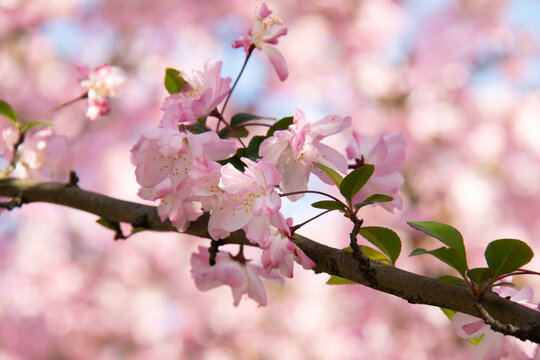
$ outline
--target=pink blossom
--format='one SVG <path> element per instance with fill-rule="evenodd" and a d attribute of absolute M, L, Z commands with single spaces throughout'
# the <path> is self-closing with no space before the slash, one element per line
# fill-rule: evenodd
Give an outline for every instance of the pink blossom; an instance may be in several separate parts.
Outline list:
<path fill-rule="evenodd" d="M 387 210 L 392 211 L 394 208 L 401 209 L 402 205 L 402 201 L 397 192 L 399 188 L 403 185 L 404 179 L 398 170 L 403 163 L 405 157 L 406 137 L 403 132 L 397 132 L 384 136 L 381 134 L 373 141 L 356 131 L 353 131 L 354 140 L 346 149 L 347 155 L 349 159 L 355 159 L 358 165 L 371 164 L 375 166 L 375 170 L 372 176 L 368 182 L 354 198 L 352 203 L 358 203 L 363 201 L 369 196 L 375 194 L 382 194 L 394 197 L 393 201 L 380 204 Z"/>
<path fill-rule="evenodd" d="M 222 62 L 212 63 L 209 59 L 205 64 L 203 72 L 194 70 L 190 73 L 183 71 L 179 75 L 187 82 L 183 87 L 180 93 L 172 95 L 165 99 L 162 109 L 164 113 L 161 126 L 169 128 L 177 128 L 178 124 L 192 124 L 199 118 L 209 115 L 225 98 L 230 91 L 230 78 L 220 78 Z"/>
<path fill-rule="evenodd" d="M 263 250 L 261 261 L 264 268 L 269 272 L 274 268 L 278 268 L 283 276 L 291 278 L 293 277 L 293 267 L 295 261 L 305 269 L 312 269 L 316 264 L 295 244 L 290 239 L 290 224 L 292 223 L 292 219 L 290 217 L 287 221 L 283 221 L 284 226 L 276 227 L 272 226 L 270 230 L 270 235 L 268 239 L 261 247 Z"/>
<path fill-rule="evenodd" d="M 253 25 L 248 34 L 243 36 L 232 43 L 233 48 L 243 47 L 246 53 L 249 54 L 253 46 L 261 50 L 266 54 L 282 82 L 288 77 L 288 72 L 287 65 L 283 56 L 273 45 L 278 44 L 278 38 L 287 34 L 288 30 L 283 24 L 282 20 L 269 14 L 273 13 L 268 8 L 264 2 L 256 13 Z"/>
<path fill-rule="evenodd" d="M 506 336 L 500 333 L 491 330 L 490 326 L 481 319 L 465 314 L 457 312 L 452 319 L 452 327 L 458 336 L 465 339 L 474 339 L 484 335 L 477 347 L 476 352 L 476 358 L 480 360 L 497 360 L 509 356 L 513 359 L 533 360 L 539 353 L 538 345 L 529 341 L 523 341 L 511 336 Z M 532 287 L 527 286 L 519 291 L 509 287 L 502 286 L 498 289 L 494 288 L 495 292 L 502 296 L 529 307 L 533 307 L 529 302 L 533 297 Z"/>
<path fill-rule="evenodd" d="M 236 260 L 229 253 L 219 251 L 216 256 L 216 262 L 214 266 L 209 266 L 209 250 L 203 247 L 198 247 L 199 253 L 192 253 L 191 262 L 192 269 L 191 273 L 197 287 L 200 291 L 206 291 L 222 285 L 230 286 L 232 291 L 235 306 L 238 306 L 243 294 L 256 301 L 261 306 L 266 306 L 267 302 L 267 297 L 261 277 L 278 284 L 283 285 L 284 279 L 277 274 L 271 273 L 267 273 L 262 267 L 250 264 L 245 261 Z"/>
<path fill-rule="evenodd" d="M 124 71 L 118 67 L 104 64 L 92 70 L 86 66 L 79 66 L 77 69 L 81 75 L 81 86 L 87 90 L 87 100 L 88 109 L 86 115 L 89 119 L 94 120 L 99 116 L 108 114 L 110 108 L 108 98 L 118 96 L 121 85 L 126 81 L 126 77 Z"/>
<path fill-rule="evenodd" d="M 308 190 L 307 186 L 310 173 L 314 173 L 326 183 L 332 183 L 327 175 L 312 163 L 317 162 L 343 173 L 347 172 L 347 162 L 344 156 L 334 149 L 320 142 L 325 137 L 338 133 L 350 125 L 352 118 L 335 115 L 327 116 L 320 120 L 310 123 L 306 121 L 304 113 L 298 108 L 295 113 L 293 123 L 288 130 L 276 131 L 273 136 L 262 142 L 259 149 L 259 155 L 266 161 L 276 166 L 283 179 L 279 187 L 284 193 Z M 304 194 L 288 196 L 293 201 L 300 199 Z"/>
<path fill-rule="evenodd" d="M 0 139 L 0 156 L 10 162 L 13 158 L 14 148 L 19 139 L 20 134 L 18 130 L 11 126 L 7 126 L 1 130 Z"/>
<path fill-rule="evenodd" d="M 227 203 L 218 208 L 213 209 L 211 217 L 216 217 L 220 219 L 219 223 L 211 222 L 219 229 L 228 232 L 244 229 L 246 236 L 250 241 L 260 244 L 264 243 L 270 234 L 270 224 L 279 219 L 278 212 L 281 206 L 281 200 L 274 187 L 281 182 L 281 177 L 275 166 L 262 160 L 254 162 L 246 158 L 241 159 L 247 165 L 245 171 L 241 172 L 229 163 L 221 168 L 221 175 L 219 186 L 228 196 Z"/>
<path fill-rule="evenodd" d="M 17 177 L 41 180 L 58 180 L 59 176 L 57 173 L 57 166 L 59 162 L 65 155 L 67 151 L 67 140 L 65 136 L 61 135 L 56 135 L 54 129 L 49 128 L 29 132 L 25 136 L 24 142 L 18 148 L 19 154 L 19 158 L 16 166 L 13 175 Z"/>

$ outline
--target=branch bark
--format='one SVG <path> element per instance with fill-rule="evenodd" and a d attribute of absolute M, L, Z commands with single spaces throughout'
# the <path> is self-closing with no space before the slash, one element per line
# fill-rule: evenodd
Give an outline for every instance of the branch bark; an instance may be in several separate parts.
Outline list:
<path fill-rule="evenodd" d="M 361 266 L 352 253 L 332 248 L 296 234 L 295 242 L 317 265 L 313 270 L 317 273 L 325 273 L 339 276 L 383 292 L 397 296 L 413 304 L 423 304 L 451 309 L 478 317 L 482 317 L 468 290 L 463 287 L 446 285 L 437 280 L 409 272 L 378 262 L 370 260 L 370 271 L 366 275 L 365 266 Z M 18 200 L 13 203 L 22 203 L 43 202 L 62 205 L 94 214 L 111 222 L 122 222 L 155 231 L 177 231 L 169 221 L 162 222 L 159 218 L 156 207 L 121 200 L 81 189 L 77 185 L 8 178 L 0 180 L 0 196 Z M 489 292 L 482 300 L 481 305 L 497 322 L 513 325 L 514 331 L 501 329 L 503 333 L 540 344 L 540 312 L 507 300 Z M 185 233 L 204 238 L 210 238 L 207 229 L 209 215 L 205 214 L 193 223 Z M 237 231 L 223 242 L 228 243 L 251 245 L 246 239 L 242 231 Z"/>

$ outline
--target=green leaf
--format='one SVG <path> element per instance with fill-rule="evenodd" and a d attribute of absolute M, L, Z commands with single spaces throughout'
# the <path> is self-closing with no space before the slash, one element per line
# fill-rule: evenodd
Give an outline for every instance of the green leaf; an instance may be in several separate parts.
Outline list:
<path fill-rule="evenodd" d="M 331 285 L 353 284 L 357 284 L 357 283 L 352 281 L 345 278 L 340 277 L 335 275 L 331 275 L 330 279 L 328 280 L 326 284 Z"/>
<path fill-rule="evenodd" d="M 222 165 L 227 165 L 225 164 L 230 163 L 238 170 L 243 172 L 246 166 L 246 164 L 240 159 L 243 157 L 247 157 L 247 149 L 245 148 L 239 148 L 236 153 L 232 157 L 222 160 L 218 161 L 218 163 Z"/>
<path fill-rule="evenodd" d="M 165 87 L 170 95 L 174 94 L 179 93 L 187 82 L 180 76 L 180 71 L 176 69 L 172 68 L 166 68 L 164 83 Z"/>
<path fill-rule="evenodd" d="M 458 271 L 462 276 L 465 276 L 467 265 L 465 260 L 457 250 L 452 248 L 441 247 L 437 249 L 429 251 L 420 248 L 413 250 L 409 256 L 413 256 L 425 254 L 430 254 L 434 256 L 447 264 Z"/>
<path fill-rule="evenodd" d="M 454 276 L 446 275 L 442 275 L 444 276 L 439 277 L 439 281 L 440 281 L 445 284 L 455 286 L 466 286 L 466 282 L 462 279 Z"/>
<path fill-rule="evenodd" d="M 54 122 L 42 121 L 31 121 L 33 122 L 29 122 L 23 123 L 23 124 L 21 128 L 21 132 L 24 134 L 28 132 L 31 129 L 35 127 L 47 127 L 55 125 L 52 123 Z"/>
<path fill-rule="evenodd" d="M 334 170 L 322 164 L 317 162 L 313 162 L 314 165 L 319 168 L 328 175 L 331 180 L 339 187 L 343 179 L 343 177 L 338 173 Z"/>
<path fill-rule="evenodd" d="M 141 232 L 149 230 L 148 228 L 142 227 L 136 227 L 135 229 L 134 227 L 130 236 L 135 234 Z"/>
<path fill-rule="evenodd" d="M 368 258 L 372 260 L 381 262 L 390 265 L 390 260 L 383 254 L 375 249 L 368 246 L 360 245 L 362 251 Z M 332 275 L 326 283 L 330 285 L 347 284 L 357 284 L 357 283 L 339 276 Z M 348 247 L 342 250 L 349 252 L 352 252 L 352 248 Z"/>
<path fill-rule="evenodd" d="M 385 202 L 389 202 L 393 200 L 393 198 L 387 195 L 381 194 L 376 194 L 369 196 L 367 199 L 360 203 L 355 204 L 354 207 L 356 208 L 360 208 L 369 205 L 373 205 L 374 203 Z"/>
<path fill-rule="evenodd" d="M 263 119 L 268 119 L 257 115 L 246 113 L 236 113 L 238 114 L 233 115 L 231 119 L 230 125 L 234 128 L 244 123 L 252 120 Z"/>
<path fill-rule="evenodd" d="M 242 127 L 234 129 L 234 134 L 229 127 L 225 127 L 218 132 L 219 137 L 222 139 L 228 138 L 235 137 L 235 133 L 238 137 L 242 138 L 246 137 L 249 135 L 249 131 L 244 127 Z"/>
<path fill-rule="evenodd" d="M 13 108 L 6 102 L 2 100 L 0 100 L 0 114 L 4 116 L 15 123 L 17 123 L 17 115 Z"/>
<path fill-rule="evenodd" d="M 96 224 L 97 223 L 105 227 L 106 228 L 116 231 L 117 231 L 118 227 L 118 224 L 116 223 L 111 222 L 103 218 L 99 218 L 101 219 L 96 220 Z"/>
<path fill-rule="evenodd" d="M 334 210 L 345 211 L 345 205 L 342 203 L 338 201 L 330 200 L 326 200 L 322 201 L 318 201 L 310 205 L 316 208 L 321 209 Z"/>
<path fill-rule="evenodd" d="M 359 234 L 374 245 L 384 253 L 391 261 L 391 265 L 393 266 L 398 258 L 400 254 L 401 250 L 401 241 L 399 237 L 395 232 L 390 229 L 382 227 L 363 227 L 359 229 Z"/>
<path fill-rule="evenodd" d="M 365 165 L 354 170 L 346 176 L 343 180 L 340 185 L 340 191 L 343 196 L 350 202 L 351 202 L 353 198 L 361 189 L 366 183 L 372 175 L 375 169 L 373 165 Z"/>
<path fill-rule="evenodd" d="M 486 281 L 490 281 L 494 279 L 496 277 L 494 272 L 493 269 L 487 268 L 483 267 L 485 268 L 474 268 L 467 271 L 466 274 L 472 281 L 478 285 L 483 285 Z"/>
<path fill-rule="evenodd" d="M 455 249 L 463 259 L 466 264 L 466 258 L 465 249 L 462 236 L 458 230 L 451 226 L 446 224 L 430 221 L 411 221 L 407 223 L 412 227 L 438 239 L 446 245 L 451 248 Z"/>
<path fill-rule="evenodd" d="M 518 269 L 529 262 L 532 258 L 534 254 L 530 247 L 522 241 L 515 239 L 500 239 L 492 242 L 486 247 L 485 256 L 488 265 L 494 272 L 494 277 L 510 273 Z"/>
<path fill-rule="evenodd" d="M 453 316 L 455 315 L 456 311 L 454 310 L 449 309 L 440 307 L 440 308 L 443 312 L 449 319 L 450 320 L 452 320 Z"/>
<path fill-rule="evenodd" d="M 204 125 L 198 122 L 196 122 L 188 127 L 189 131 L 195 134 L 200 134 L 206 132 L 211 131 L 211 129 Z"/>
<path fill-rule="evenodd" d="M 282 130 L 286 130 L 292 123 L 293 125 L 293 116 L 289 116 L 281 119 L 274 123 L 270 129 L 267 132 L 266 136 L 269 137 L 273 135 L 275 131 Z"/>
<path fill-rule="evenodd" d="M 258 153 L 260 144 L 267 138 L 264 136 L 254 136 L 248 145 L 247 150 L 247 157 L 254 161 L 259 158 L 259 154 Z"/>

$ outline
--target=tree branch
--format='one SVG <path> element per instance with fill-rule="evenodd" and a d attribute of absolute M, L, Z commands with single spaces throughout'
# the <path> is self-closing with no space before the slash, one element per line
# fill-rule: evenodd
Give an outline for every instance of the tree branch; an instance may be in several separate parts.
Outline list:
<path fill-rule="evenodd" d="M 400 297 L 414 304 L 423 304 L 447 308 L 478 317 L 483 318 L 466 287 L 446 285 L 434 279 L 412 273 L 378 262 L 370 260 L 370 274 L 364 274 L 361 264 L 355 259 L 352 253 L 329 247 L 295 233 L 295 243 L 316 263 L 315 272 L 340 276 L 380 291 Z M 169 221 L 162 222 L 159 218 L 156 207 L 120 200 L 96 193 L 82 190 L 77 185 L 17 179 L 0 179 L 0 196 L 20 199 L 21 203 L 44 202 L 62 205 L 88 212 L 112 222 L 122 222 L 156 231 L 177 231 Z M 482 300 L 481 307 L 498 323 L 512 325 L 495 330 L 540 344 L 540 312 L 507 300 L 489 292 Z M 209 215 L 205 214 L 191 224 L 185 233 L 204 238 L 210 238 L 207 229 Z M 251 245 L 246 239 L 242 231 L 237 231 L 222 242 Z"/>

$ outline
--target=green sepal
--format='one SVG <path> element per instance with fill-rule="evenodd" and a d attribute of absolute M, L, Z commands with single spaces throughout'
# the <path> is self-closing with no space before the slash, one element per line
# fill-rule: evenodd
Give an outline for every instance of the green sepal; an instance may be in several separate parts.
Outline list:
<path fill-rule="evenodd" d="M 4 116 L 8 119 L 15 123 L 17 123 L 17 119 L 18 119 L 17 115 L 15 111 L 8 103 L 3 100 L 0 100 L 0 114 Z"/>
<path fill-rule="evenodd" d="M 394 266 L 396 261 L 400 254 L 402 245 L 399 236 L 392 230 L 387 228 L 381 227 L 363 227 L 359 229 L 359 234 L 374 245 L 384 253 L 390 260 L 390 265 Z"/>
<path fill-rule="evenodd" d="M 322 164 L 317 162 L 313 162 L 313 166 L 314 165 L 320 169 L 329 176 L 329 177 L 336 186 L 340 187 L 341 182 L 343 181 L 343 177 L 338 173 L 334 170 Z"/>
<path fill-rule="evenodd" d="M 332 200 L 322 200 L 324 201 L 319 201 L 312 204 L 310 205 L 314 207 L 314 208 L 330 210 L 338 210 L 344 212 L 345 210 L 345 205 L 342 203 L 338 201 Z"/>
<path fill-rule="evenodd" d="M 346 176 L 343 180 L 340 185 L 340 191 L 343 196 L 350 202 L 351 202 L 353 198 L 362 188 L 367 182 L 372 175 L 374 171 L 375 167 L 372 165 L 365 165 L 354 170 Z"/>
<path fill-rule="evenodd" d="M 164 85 L 169 94 L 174 94 L 179 93 L 187 82 L 180 76 L 180 71 L 176 69 L 172 68 L 166 68 L 164 80 Z"/>
<path fill-rule="evenodd" d="M 266 137 L 269 137 L 273 135 L 275 131 L 282 130 L 287 130 L 289 126 L 293 124 L 293 116 L 289 116 L 281 119 L 274 123 L 271 128 L 267 131 Z"/>
<path fill-rule="evenodd" d="M 534 254 L 530 247 L 523 241 L 515 239 L 498 239 L 488 244 L 485 253 L 485 257 L 489 268 L 493 270 L 495 277 L 513 272 L 529 262 L 533 258 Z"/>

